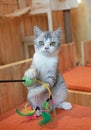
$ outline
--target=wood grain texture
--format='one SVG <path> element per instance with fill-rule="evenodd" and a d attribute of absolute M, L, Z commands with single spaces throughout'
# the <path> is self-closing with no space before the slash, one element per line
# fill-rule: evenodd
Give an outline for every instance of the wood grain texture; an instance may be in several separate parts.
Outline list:
<path fill-rule="evenodd" d="M 81 44 L 81 53 L 82 61 L 82 65 L 86 65 L 90 63 L 91 63 L 91 40 L 87 41 L 82 41 Z"/>
<path fill-rule="evenodd" d="M 91 107 L 91 92 L 75 91 L 76 90 L 68 90 L 68 94 L 67 101 L 71 102 L 71 103 L 85 106 Z"/>
<path fill-rule="evenodd" d="M 11 109 L 20 104 L 24 102 L 25 101 L 27 96 L 26 97 L 27 91 L 25 87 L 24 87 L 23 83 L 19 83 L 15 82 L 16 83 L 0 83 L 0 114 L 10 110 Z M 29 59 L 27 60 L 21 61 L 10 64 L 5 65 L 0 67 L 0 80 L 12 80 L 14 79 L 19 80 L 23 78 L 24 73 L 26 69 L 28 69 L 31 63 L 31 59 Z"/>
<path fill-rule="evenodd" d="M 68 44 L 62 44 L 60 48 L 59 57 L 59 68 L 58 66 L 59 69 L 62 73 L 73 68 L 74 66 L 75 68 L 76 62 L 76 58 L 75 47 L 75 43 L 70 43 Z"/>
<path fill-rule="evenodd" d="M 77 57 L 78 59 L 77 60 L 79 61 L 81 57 L 81 49 L 80 42 L 86 40 L 90 39 L 89 38 L 89 26 L 88 13 L 88 9 L 85 1 L 82 1 L 79 5 L 77 9 L 75 9 L 71 10 L 71 21 L 72 27 L 71 25 L 72 29 L 72 32 L 73 38 L 76 44 Z"/>

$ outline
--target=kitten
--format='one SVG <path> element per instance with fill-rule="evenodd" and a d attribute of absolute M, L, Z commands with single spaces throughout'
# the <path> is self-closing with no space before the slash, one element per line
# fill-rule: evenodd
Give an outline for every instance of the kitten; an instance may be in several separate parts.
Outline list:
<path fill-rule="evenodd" d="M 58 28 L 56 31 L 52 32 L 47 31 L 45 32 L 42 31 L 37 27 L 35 25 L 34 30 L 34 41 L 35 53 L 33 57 L 32 63 L 29 69 L 25 72 L 24 76 L 26 76 L 31 79 L 36 78 L 48 84 L 50 89 L 51 89 L 52 93 L 53 101 L 56 108 L 61 108 L 67 110 L 71 109 L 72 107 L 70 103 L 66 102 L 65 101 L 65 100 L 67 96 L 67 88 L 65 84 L 64 80 L 62 76 L 58 71 L 58 50 L 59 52 L 61 38 L 62 32 L 61 28 Z M 36 108 L 38 102 L 39 107 L 41 108 L 43 103 L 48 97 L 48 92 L 44 86 L 40 85 L 40 86 L 35 85 L 31 87 L 27 87 L 28 91 L 28 93 L 27 98 L 29 102 L 34 109 Z M 35 97 L 37 96 L 37 101 L 36 101 Z"/>

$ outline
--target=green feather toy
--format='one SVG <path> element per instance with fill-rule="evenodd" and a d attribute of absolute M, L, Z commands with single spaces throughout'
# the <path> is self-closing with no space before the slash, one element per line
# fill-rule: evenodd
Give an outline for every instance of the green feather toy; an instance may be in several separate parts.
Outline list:
<path fill-rule="evenodd" d="M 32 116 L 35 112 L 35 110 L 29 111 L 31 112 L 23 113 L 18 109 L 16 109 L 16 113 L 21 116 Z"/>
<path fill-rule="evenodd" d="M 24 83 L 24 85 L 28 87 L 32 87 L 35 83 L 36 85 L 36 79 L 34 78 L 35 79 L 30 79 L 25 76 L 23 77 Z"/>
<path fill-rule="evenodd" d="M 52 119 L 50 113 L 48 112 L 43 111 L 41 116 L 42 116 L 43 119 L 38 123 L 41 125 L 45 124 L 51 121 Z"/>

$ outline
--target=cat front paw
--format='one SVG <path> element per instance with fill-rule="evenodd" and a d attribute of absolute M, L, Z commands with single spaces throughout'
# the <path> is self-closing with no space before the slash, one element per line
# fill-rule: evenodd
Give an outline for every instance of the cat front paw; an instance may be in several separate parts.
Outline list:
<path fill-rule="evenodd" d="M 24 76 L 25 76 L 30 79 L 32 79 L 36 78 L 37 74 L 36 69 L 32 68 L 31 68 L 26 71 L 25 72 Z"/>

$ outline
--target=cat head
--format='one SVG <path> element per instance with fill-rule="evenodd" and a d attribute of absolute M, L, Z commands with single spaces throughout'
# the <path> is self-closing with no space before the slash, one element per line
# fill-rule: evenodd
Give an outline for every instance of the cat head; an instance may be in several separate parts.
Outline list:
<path fill-rule="evenodd" d="M 58 50 L 59 50 L 60 44 L 62 34 L 62 30 L 63 29 L 59 28 L 53 32 L 47 31 L 44 32 L 37 27 L 35 25 L 34 30 L 34 42 L 35 52 L 40 53 L 40 54 L 50 56 L 48 55 L 53 55 L 57 54 Z"/>

